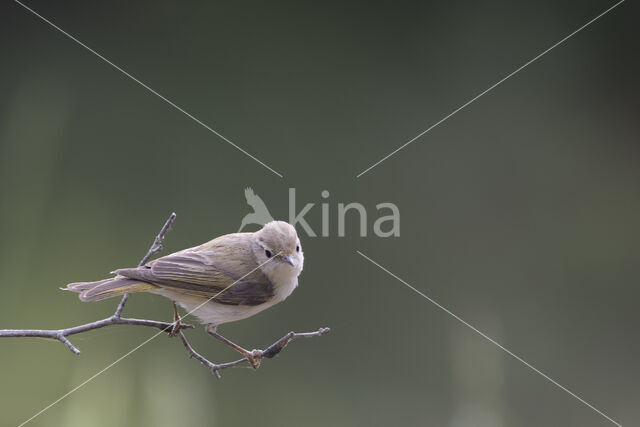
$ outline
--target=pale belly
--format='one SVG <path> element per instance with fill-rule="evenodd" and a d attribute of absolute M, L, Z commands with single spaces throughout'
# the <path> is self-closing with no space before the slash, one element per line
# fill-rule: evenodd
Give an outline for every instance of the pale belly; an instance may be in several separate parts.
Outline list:
<path fill-rule="evenodd" d="M 222 324 L 244 319 L 252 316 L 286 299 L 294 290 L 298 283 L 297 276 L 284 285 L 277 286 L 276 294 L 272 300 L 262 304 L 254 306 L 241 305 L 240 306 L 220 304 L 209 300 L 205 297 L 184 294 L 167 288 L 158 288 L 150 292 L 164 296 L 176 302 L 187 311 L 188 314 L 194 315 L 200 319 L 203 324 L 211 324 L 217 326 Z"/>

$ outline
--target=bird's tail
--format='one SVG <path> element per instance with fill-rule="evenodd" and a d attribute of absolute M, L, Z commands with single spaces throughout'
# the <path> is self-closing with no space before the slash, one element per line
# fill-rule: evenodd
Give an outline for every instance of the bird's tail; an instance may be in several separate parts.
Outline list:
<path fill-rule="evenodd" d="M 130 293 L 152 290 L 156 288 L 154 285 L 136 280 L 127 278 L 120 276 L 93 282 L 77 282 L 68 284 L 66 288 L 61 289 L 68 290 L 79 293 L 80 300 L 85 302 L 92 301 L 97 301 Z"/>

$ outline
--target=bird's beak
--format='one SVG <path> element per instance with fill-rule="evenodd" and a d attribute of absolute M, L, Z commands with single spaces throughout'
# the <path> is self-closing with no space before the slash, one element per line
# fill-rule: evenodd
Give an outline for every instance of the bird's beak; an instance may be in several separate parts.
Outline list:
<path fill-rule="evenodd" d="M 292 256 L 284 256 L 283 259 L 292 266 L 294 266 L 295 265 L 291 257 Z"/>

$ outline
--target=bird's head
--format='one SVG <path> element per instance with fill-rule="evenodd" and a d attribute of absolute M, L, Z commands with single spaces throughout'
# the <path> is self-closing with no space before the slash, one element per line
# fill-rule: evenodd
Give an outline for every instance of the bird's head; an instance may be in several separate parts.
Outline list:
<path fill-rule="evenodd" d="M 294 227 L 286 222 L 282 221 L 272 221 L 264 225 L 262 229 L 255 233 L 256 243 L 256 255 L 261 264 L 265 263 L 263 269 L 268 275 L 277 274 L 293 275 L 298 276 L 302 270 L 304 259 L 301 244 Z"/>

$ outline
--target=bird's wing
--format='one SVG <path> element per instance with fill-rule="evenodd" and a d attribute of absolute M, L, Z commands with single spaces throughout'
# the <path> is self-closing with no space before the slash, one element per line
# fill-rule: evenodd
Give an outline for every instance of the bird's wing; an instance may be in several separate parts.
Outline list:
<path fill-rule="evenodd" d="M 252 207 L 256 213 L 260 212 L 264 212 L 269 213 L 268 209 L 265 204 L 263 200 L 255 193 L 251 187 L 247 187 L 245 190 L 245 197 L 247 201 L 248 205 Z"/>
<path fill-rule="evenodd" d="M 181 251 L 155 260 L 141 267 L 117 270 L 116 273 L 125 277 L 139 280 L 187 294 L 197 295 L 213 299 L 217 302 L 230 305 L 257 305 L 267 302 L 274 294 L 274 287 L 267 277 L 261 272 L 253 258 L 250 248 L 246 245 L 228 245 L 222 244 L 212 245 L 216 240 L 196 248 Z"/>

